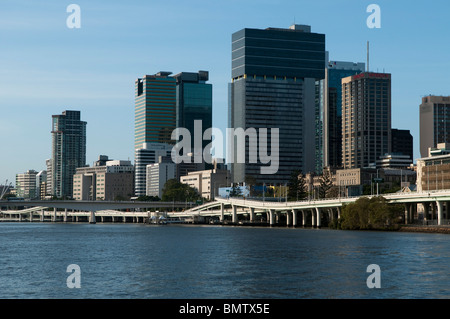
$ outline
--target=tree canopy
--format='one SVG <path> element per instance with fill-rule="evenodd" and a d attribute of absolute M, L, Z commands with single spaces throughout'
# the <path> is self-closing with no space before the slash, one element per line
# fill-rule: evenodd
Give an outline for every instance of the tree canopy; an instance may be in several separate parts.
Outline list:
<path fill-rule="evenodd" d="M 291 174 L 291 176 L 288 185 L 288 192 L 287 196 L 289 201 L 293 201 L 305 199 L 307 195 L 306 188 L 306 182 L 300 170 L 294 170 Z"/>
<path fill-rule="evenodd" d="M 186 184 L 180 182 L 175 179 L 171 179 L 166 182 L 163 188 L 162 201 L 193 201 L 201 198 L 201 197 L 196 189 Z"/>
<path fill-rule="evenodd" d="M 389 204 L 385 198 L 380 196 L 370 198 L 366 197 L 360 197 L 358 200 L 343 207 L 342 213 L 341 215 L 339 228 L 344 229 L 351 230 L 386 229 L 394 228 L 399 222 L 399 218 L 403 212 L 403 205 Z"/>

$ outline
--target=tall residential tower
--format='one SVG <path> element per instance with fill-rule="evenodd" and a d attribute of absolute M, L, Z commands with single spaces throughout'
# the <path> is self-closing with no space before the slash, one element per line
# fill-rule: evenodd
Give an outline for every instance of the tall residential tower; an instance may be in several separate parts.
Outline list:
<path fill-rule="evenodd" d="M 51 179 L 52 195 L 59 197 L 71 197 L 73 193 L 73 176 L 76 172 L 76 168 L 82 167 L 86 166 L 86 122 L 80 120 L 80 111 L 72 111 L 68 110 L 59 115 L 52 115 L 52 142 Z"/>
<path fill-rule="evenodd" d="M 422 98 L 422 102 L 420 106 L 420 151 L 421 157 L 428 157 L 428 148 L 436 148 L 438 143 L 450 143 L 450 96 L 435 96 L 431 95 Z"/>
<path fill-rule="evenodd" d="M 391 152 L 391 74 L 381 73 L 364 72 L 357 75 L 350 76 L 342 79 L 342 163 L 344 169 L 359 168 L 369 167 L 369 165 L 376 163 L 379 157 Z"/>

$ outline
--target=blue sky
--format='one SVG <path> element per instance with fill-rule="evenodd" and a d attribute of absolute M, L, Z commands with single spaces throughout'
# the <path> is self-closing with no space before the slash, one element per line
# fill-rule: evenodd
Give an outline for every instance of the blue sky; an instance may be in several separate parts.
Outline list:
<path fill-rule="evenodd" d="M 414 137 L 415 157 L 419 158 L 419 106 L 422 95 L 450 95 L 449 77 L 450 71 L 449 15 L 450 5 L 446 0 L 409 2 L 405 1 L 318 0 L 314 1 L 236 0 L 221 1 L 205 0 L 126 1 L 70 0 L 36 1 L 0 0 L 0 185 L 6 180 L 15 181 L 15 174 L 31 169 L 40 170 L 45 169 L 45 160 L 51 156 L 51 115 L 67 110 L 81 110 L 83 120 L 87 121 L 87 163 L 91 165 L 101 153 L 111 158 L 133 160 L 134 116 L 134 82 L 137 77 L 162 71 L 174 72 L 208 70 L 213 88 L 213 125 L 225 131 L 227 123 L 227 86 L 231 76 L 231 34 L 243 28 L 289 27 L 292 23 L 311 25 L 312 31 L 326 34 L 326 46 L 331 60 L 361 62 L 366 62 L 366 42 L 370 41 L 370 66 L 372 71 L 392 73 L 392 128 L 410 129 Z M 70 29 L 66 26 L 67 6 L 73 2 L 81 7 L 81 29 Z M 381 7 L 381 29 L 368 29 L 366 7 L 373 2 Z"/>

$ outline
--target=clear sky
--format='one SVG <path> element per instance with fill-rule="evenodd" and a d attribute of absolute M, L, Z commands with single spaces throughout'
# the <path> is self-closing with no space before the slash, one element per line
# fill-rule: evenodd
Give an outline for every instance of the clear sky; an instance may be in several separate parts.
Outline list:
<path fill-rule="evenodd" d="M 39 171 L 45 169 L 45 160 L 51 156 L 51 115 L 67 110 L 81 110 L 82 120 L 87 121 L 87 164 L 91 165 L 102 154 L 114 159 L 134 160 L 134 82 L 136 78 L 162 71 L 185 72 L 209 71 L 210 81 L 213 85 L 213 125 L 223 130 L 227 127 L 227 92 L 231 74 L 231 34 L 243 28 L 289 27 L 293 23 L 311 25 L 313 32 L 326 34 L 326 47 L 331 60 L 359 62 L 366 62 L 366 42 L 370 41 L 370 70 L 392 73 L 392 128 L 409 129 L 414 136 L 415 158 L 419 158 L 419 107 L 422 95 L 450 95 L 449 77 L 450 71 L 450 20 L 448 16 L 450 5 L 447 0 L 420 1 L 304 0 L 283 1 L 269 0 L 189 0 L 140 1 L 60 0 L 0 0 L 0 184 L 7 180 L 15 182 L 15 174 L 32 169 Z M 73 2 L 81 7 L 81 29 L 71 29 L 66 26 L 67 6 Z M 367 5 L 377 3 L 381 10 L 381 29 L 367 28 Z"/>

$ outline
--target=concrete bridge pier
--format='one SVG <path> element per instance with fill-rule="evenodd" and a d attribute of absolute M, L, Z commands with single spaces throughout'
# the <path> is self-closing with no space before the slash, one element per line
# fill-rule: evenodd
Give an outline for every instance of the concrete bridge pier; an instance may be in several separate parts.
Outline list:
<path fill-rule="evenodd" d="M 51 218 L 52 222 L 56 222 L 56 220 L 57 216 L 56 218 L 57 208 L 54 208 L 53 210 L 53 214 Z"/>
<path fill-rule="evenodd" d="M 312 227 L 314 228 L 316 224 L 315 221 L 316 223 L 316 218 L 315 209 L 310 209 L 311 215 Z"/>
<path fill-rule="evenodd" d="M 44 210 L 42 209 L 40 212 L 40 221 L 43 222 L 44 222 L 44 218 L 45 218 L 44 214 Z"/>
<path fill-rule="evenodd" d="M 272 226 L 275 224 L 275 214 L 274 210 L 271 209 L 270 208 L 268 213 L 269 215 L 269 225 Z"/>
<path fill-rule="evenodd" d="M 220 218 L 220 222 L 223 223 L 224 221 L 224 203 L 221 203 L 220 206 L 221 211 Z"/>
<path fill-rule="evenodd" d="M 255 220 L 255 208 L 251 207 L 250 210 L 250 222 L 254 222 Z"/>
<path fill-rule="evenodd" d="M 68 213 L 68 209 L 65 209 L 64 214 L 63 221 L 66 222 L 67 222 Z"/>
<path fill-rule="evenodd" d="M 316 207 L 315 209 L 317 218 L 317 222 L 316 224 L 317 228 L 320 228 L 321 226 L 321 212 L 320 208 Z"/>
<path fill-rule="evenodd" d="M 443 213 L 443 202 L 441 201 L 436 201 L 437 209 L 437 221 L 438 225 L 442 225 Z"/>
<path fill-rule="evenodd" d="M 95 224 L 96 222 L 96 220 L 95 211 L 91 211 L 90 213 L 89 222 L 91 224 Z"/>
<path fill-rule="evenodd" d="M 33 222 L 33 212 L 30 212 L 29 215 L 29 221 L 32 222 Z"/>
<path fill-rule="evenodd" d="M 237 213 L 237 207 L 238 206 L 234 205 L 232 207 L 232 223 L 236 223 L 238 222 Z"/>
<path fill-rule="evenodd" d="M 303 210 L 301 210 L 302 216 L 302 227 L 305 227 L 306 223 L 306 216 L 307 212 Z"/>
<path fill-rule="evenodd" d="M 297 227 L 298 221 L 297 211 L 298 212 L 296 209 L 293 209 L 292 212 L 292 218 L 293 222 L 292 223 L 293 227 Z"/>

